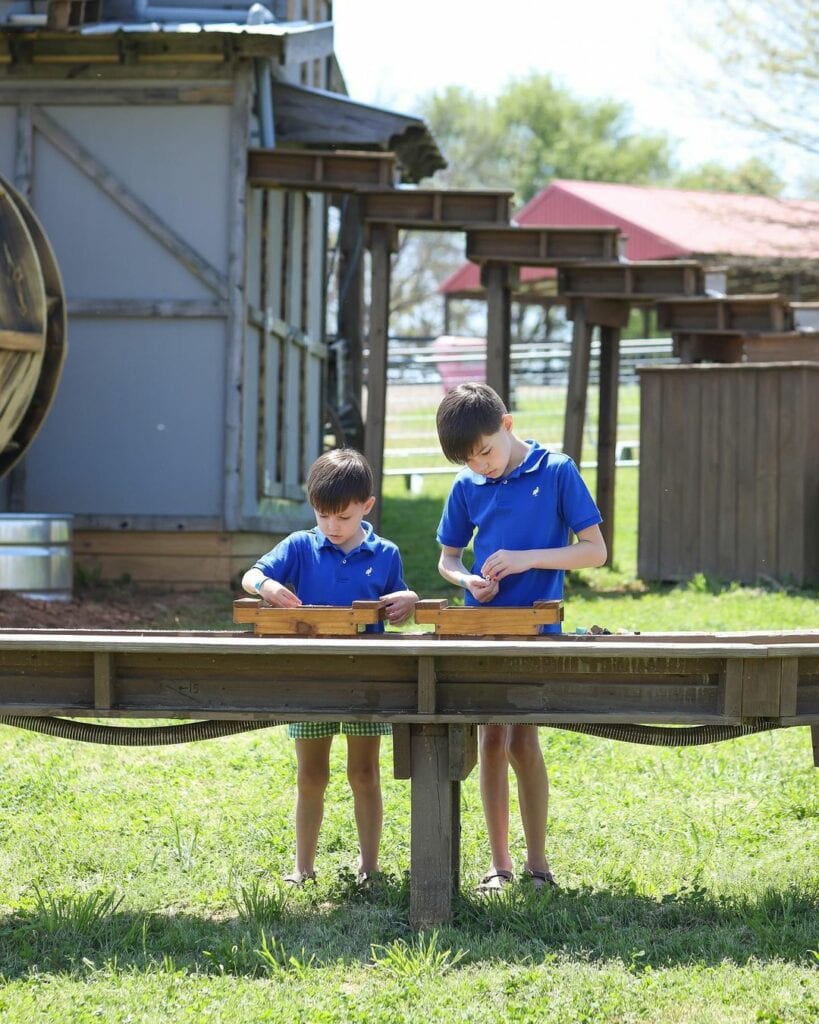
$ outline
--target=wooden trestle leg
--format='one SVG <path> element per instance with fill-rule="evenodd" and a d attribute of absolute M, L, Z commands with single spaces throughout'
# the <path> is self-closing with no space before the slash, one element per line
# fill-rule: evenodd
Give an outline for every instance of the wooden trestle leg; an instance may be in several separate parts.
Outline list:
<path fill-rule="evenodd" d="M 449 759 L 449 730 L 447 726 L 414 724 L 410 726 L 411 762 L 411 838 L 410 875 L 410 924 L 415 930 L 436 926 L 451 920 L 453 887 L 457 885 L 459 870 L 459 852 L 460 782 L 451 782 Z"/>
<path fill-rule="evenodd" d="M 811 732 L 814 766 L 819 768 L 819 725 L 811 725 Z"/>

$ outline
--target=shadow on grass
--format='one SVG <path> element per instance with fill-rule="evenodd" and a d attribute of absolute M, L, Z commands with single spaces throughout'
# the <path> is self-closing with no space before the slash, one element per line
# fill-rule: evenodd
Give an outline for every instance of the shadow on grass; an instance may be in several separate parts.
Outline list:
<path fill-rule="evenodd" d="M 103 916 L 90 928 L 80 928 L 64 921 L 58 924 L 42 911 L 19 911 L 0 920 L 0 973 L 6 980 L 29 976 L 33 963 L 39 974 L 67 972 L 80 977 L 110 965 L 120 970 L 208 973 L 259 977 L 346 965 L 354 967 L 372 963 L 373 948 L 417 941 L 408 925 L 409 893 L 407 879 L 386 878 L 375 892 L 364 892 L 352 881 L 309 887 L 289 895 L 265 921 L 226 913 L 219 919 L 205 915 L 114 912 Z M 695 886 L 653 900 L 627 889 L 606 891 L 578 889 L 540 895 L 523 886 L 517 886 L 490 898 L 464 893 L 455 902 L 453 922 L 438 929 L 437 949 L 464 953 L 460 963 L 540 963 L 550 956 L 576 956 L 586 962 L 620 960 L 628 970 L 691 964 L 715 965 L 726 960 L 742 965 L 750 959 L 808 963 L 815 943 L 819 894 L 796 889 L 768 890 L 757 896 L 716 897 Z"/>

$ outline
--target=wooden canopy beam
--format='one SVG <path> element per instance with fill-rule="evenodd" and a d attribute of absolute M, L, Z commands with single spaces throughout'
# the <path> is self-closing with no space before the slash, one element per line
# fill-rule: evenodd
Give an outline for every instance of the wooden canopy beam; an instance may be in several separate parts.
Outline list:
<path fill-rule="evenodd" d="M 334 192 L 354 192 L 369 188 L 388 188 L 397 182 L 396 158 L 394 153 L 272 148 L 255 148 L 248 151 L 248 182 L 255 187 Z"/>
<path fill-rule="evenodd" d="M 618 227 L 557 227 L 485 226 L 467 231 L 466 257 L 475 263 L 496 262 L 522 266 L 559 267 L 563 262 L 593 259 L 611 261 L 618 258 L 622 235 Z"/>
<path fill-rule="evenodd" d="M 395 227 L 419 230 L 462 231 L 478 225 L 497 224 L 508 224 L 511 212 L 512 191 L 498 190 L 386 189 L 369 191 L 361 197 L 362 215 L 366 222 L 387 223 Z"/>
<path fill-rule="evenodd" d="M 698 261 L 592 261 L 561 267 L 558 271 L 558 293 L 568 298 L 580 296 L 607 299 L 627 299 L 637 302 L 655 299 L 661 297 L 702 295 L 705 290 L 705 271 Z"/>
<path fill-rule="evenodd" d="M 720 297 L 702 296 L 676 299 L 658 302 L 657 307 L 658 328 L 672 332 L 738 334 L 760 332 L 781 332 L 791 330 L 793 326 L 793 312 L 786 298 L 779 295 L 768 294 L 764 295 L 736 295 Z"/>

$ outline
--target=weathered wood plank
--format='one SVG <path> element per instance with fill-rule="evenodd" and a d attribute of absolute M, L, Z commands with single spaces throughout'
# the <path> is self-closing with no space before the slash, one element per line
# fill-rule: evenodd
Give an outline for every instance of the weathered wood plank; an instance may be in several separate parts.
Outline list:
<path fill-rule="evenodd" d="M 434 657 L 419 657 L 418 662 L 418 712 L 424 714 L 435 714 L 437 704 L 436 693 L 437 676 Z"/>
<path fill-rule="evenodd" d="M 378 499 L 369 517 L 374 529 L 379 530 L 383 471 L 386 404 L 388 344 L 390 309 L 390 257 L 392 245 L 392 234 L 384 224 L 373 224 L 370 231 L 371 265 L 371 287 L 369 337 L 369 349 L 364 449 L 373 473 L 374 493 Z"/>
<path fill-rule="evenodd" d="M 250 184 L 257 187 L 300 189 L 340 192 L 369 188 L 395 186 L 397 173 L 395 153 L 271 148 L 251 148 L 248 153 L 247 177 Z"/>
<path fill-rule="evenodd" d="M 438 725 L 412 725 L 411 729 L 412 763 L 411 802 L 411 865 L 410 922 L 413 928 L 420 929 L 438 925 L 450 920 L 453 883 L 453 787 L 450 780 L 447 727 Z"/>
<path fill-rule="evenodd" d="M 486 383 L 495 390 L 508 409 L 511 399 L 510 388 L 511 344 L 511 296 L 513 284 L 508 267 L 495 263 L 489 263 L 481 268 L 481 279 L 486 291 L 487 314 L 486 343 Z"/>
<path fill-rule="evenodd" d="M 114 702 L 114 655 L 110 652 L 96 652 L 94 656 L 94 703 L 96 708 L 102 710 L 110 710 Z"/>
<path fill-rule="evenodd" d="M 560 266 L 562 262 L 582 260 L 589 258 L 614 259 L 618 254 L 620 231 L 615 227 L 554 227 L 487 226 L 467 230 L 466 258 L 477 263 L 492 261 L 521 266 Z"/>
<path fill-rule="evenodd" d="M 564 418 L 563 451 L 579 465 L 581 461 L 583 436 L 585 421 L 593 324 L 587 319 L 585 303 L 575 302 L 570 306 L 569 314 L 573 322 L 568 386 Z"/>
<path fill-rule="evenodd" d="M 780 713 L 782 664 L 780 659 L 744 660 L 742 664 L 742 717 L 757 717 L 776 718 Z"/>
<path fill-rule="evenodd" d="M 477 745 L 477 725 L 473 723 L 465 725 L 453 725 L 449 727 L 449 764 L 450 778 L 454 781 L 461 781 L 467 778 L 477 763 L 478 752 Z"/>
<path fill-rule="evenodd" d="M 620 330 L 615 327 L 600 327 L 599 400 L 597 454 L 596 503 L 602 517 L 601 531 L 607 548 L 607 564 L 612 565 L 614 558 L 615 486 L 615 473 L 619 382 L 619 358 Z"/>
<path fill-rule="evenodd" d="M 411 729 L 410 724 L 394 723 L 392 727 L 393 759 L 393 773 L 395 779 L 410 779 L 412 774 L 411 769 Z"/>

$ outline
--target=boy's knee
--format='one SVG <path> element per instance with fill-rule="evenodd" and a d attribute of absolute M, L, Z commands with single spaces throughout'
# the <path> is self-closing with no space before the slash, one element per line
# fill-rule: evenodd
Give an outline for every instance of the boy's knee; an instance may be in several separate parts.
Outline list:
<path fill-rule="evenodd" d="M 480 754 L 483 760 L 502 759 L 506 759 L 506 729 L 502 727 L 498 728 L 485 727 L 480 730 L 479 737 L 479 742 Z"/>
<path fill-rule="evenodd" d="M 519 731 L 514 731 L 510 737 L 507 748 L 509 760 L 513 767 L 543 763 L 543 756 L 536 729 L 527 729 Z"/>
<path fill-rule="evenodd" d="M 378 790 L 380 786 L 380 773 L 378 763 L 371 765 L 359 765 L 352 767 L 348 767 L 347 776 L 350 787 L 356 793 L 370 793 Z"/>
<path fill-rule="evenodd" d="M 326 789 L 329 782 L 329 766 L 303 766 L 298 768 L 297 777 L 297 787 L 300 792 L 309 795 L 318 796 L 323 794 Z"/>

